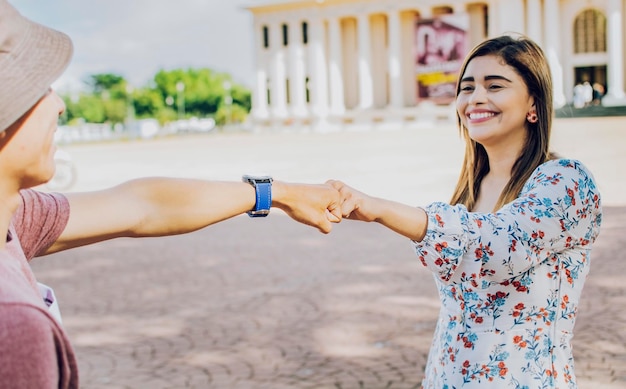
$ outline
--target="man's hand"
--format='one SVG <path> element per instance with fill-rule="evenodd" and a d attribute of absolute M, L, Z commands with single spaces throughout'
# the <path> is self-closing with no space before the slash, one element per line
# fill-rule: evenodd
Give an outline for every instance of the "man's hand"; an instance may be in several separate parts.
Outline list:
<path fill-rule="evenodd" d="M 329 184 L 299 184 L 274 181 L 273 186 L 273 201 L 272 206 L 282 209 L 289 216 L 298 222 L 318 228 L 323 233 L 329 233 L 332 228 L 332 223 L 336 223 L 340 222 L 342 218 L 341 209 L 341 204 L 339 192 Z"/>

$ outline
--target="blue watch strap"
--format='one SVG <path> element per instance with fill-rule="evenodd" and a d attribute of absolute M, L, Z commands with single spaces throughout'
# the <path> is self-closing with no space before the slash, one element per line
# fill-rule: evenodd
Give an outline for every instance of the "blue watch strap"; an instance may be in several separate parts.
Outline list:
<path fill-rule="evenodd" d="M 272 184 L 273 180 L 271 176 L 256 176 L 244 175 L 241 180 L 255 187 L 255 205 L 253 210 L 246 212 L 251 217 L 264 217 L 269 214 L 272 203 Z"/>
<path fill-rule="evenodd" d="M 258 182 L 255 184 L 256 194 L 256 202 L 255 206 L 254 213 L 251 212 L 247 213 L 251 216 L 266 216 L 271 207 L 272 201 L 272 184 L 269 182 Z M 267 213 L 261 213 L 265 210 Z"/>

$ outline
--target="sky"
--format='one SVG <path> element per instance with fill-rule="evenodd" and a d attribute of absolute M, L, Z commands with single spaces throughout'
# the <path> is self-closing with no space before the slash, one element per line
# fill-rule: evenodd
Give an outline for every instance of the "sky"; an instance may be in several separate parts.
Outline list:
<path fill-rule="evenodd" d="M 179 68 L 209 68 L 215 71 L 229 73 L 236 82 L 251 88 L 254 83 L 254 56 L 252 14 L 245 7 L 255 3 L 250 0 L 9 0 L 23 15 L 30 19 L 68 34 L 74 42 L 74 57 L 66 72 L 52 87 L 61 90 L 79 89 L 88 75 L 100 73 L 114 73 L 122 75 L 135 87 L 144 87 L 160 69 L 169 70 Z"/>

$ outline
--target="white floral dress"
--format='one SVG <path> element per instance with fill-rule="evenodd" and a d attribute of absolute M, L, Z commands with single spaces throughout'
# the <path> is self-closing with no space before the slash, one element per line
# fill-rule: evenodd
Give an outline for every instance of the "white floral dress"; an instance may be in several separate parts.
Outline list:
<path fill-rule="evenodd" d="M 598 234 L 601 222 L 600 196 L 592 174 L 578 160 L 559 159 L 546 162 L 535 170 L 516 200 L 506 205 L 496 213 L 471 213 L 462 205 L 453 206 L 443 203 L 434 203 L 425 208 L 429 221 L 427 233 L 422 242 L 414 242 L 417 254 L 424 265 L 434 273 L 442 305 L 426 369 L 423 387 L 428 389 L 479 388 L 527 388 L 576 388 L 571 342 L 580 295 L 589 270 L 591 246 Z"/>

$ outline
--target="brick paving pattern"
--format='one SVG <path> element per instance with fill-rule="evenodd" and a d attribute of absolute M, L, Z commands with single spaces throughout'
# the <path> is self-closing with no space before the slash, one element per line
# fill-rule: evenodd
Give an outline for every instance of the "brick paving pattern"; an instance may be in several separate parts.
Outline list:
<path fill-rule="evenodd" d="M 439 302 L 431 274 L 420 266 L 408 241 L 377 225 L 348 221 L 335 226 L 330 236 L 294 222 L 278 211 L 264 219 L 235 218 L 188 235 L 149 239 L 119 239 L 50 256 L 33 264 L 39 279 L 53 287 L 61 304 L 64 324 L 76 349 L 83 388 L 106 389 L 128 388 L 345 389 L 418 389 L 438 312 Z M 80 175 L 77 190 L 98 188 L 138 175 L 164 174 L 235 180 L 243 173 L 265 170 L 282 179 L 317 183 L 327 178 L 341 178 L 363 190 L 400 201 L 418 204 L 435 199 L 446 199 L 457 173 L 459 145 L 454 127 L 414 133 L 407 131 L 323 134 L 211 134 L 207 136 L 116 144 L 83 145 L 66 147 L 77 161 Z M 555 142 L 564 154 L 578 156 L 595 172 L 606 201 L 603 228 L 593 253 L 592 268 L 582 297 L 574 342 L 579 389 L 613 389 L 626 388 L 626 262 L 623 248 L 626 244 L 626 200 L 623 196 L 624 175 L 615 168 L 626 166 L 623 153 L 626 142 L 618 121 L 560 121 L 564 129 L 555 132 Z M 449 155 L 443 155 L 431 144 L 447 144 Z M 269 157 L 257 150 L 258 146 L 273 150 Z M 580 133 L 597 132 L 581 140 Z"/>

